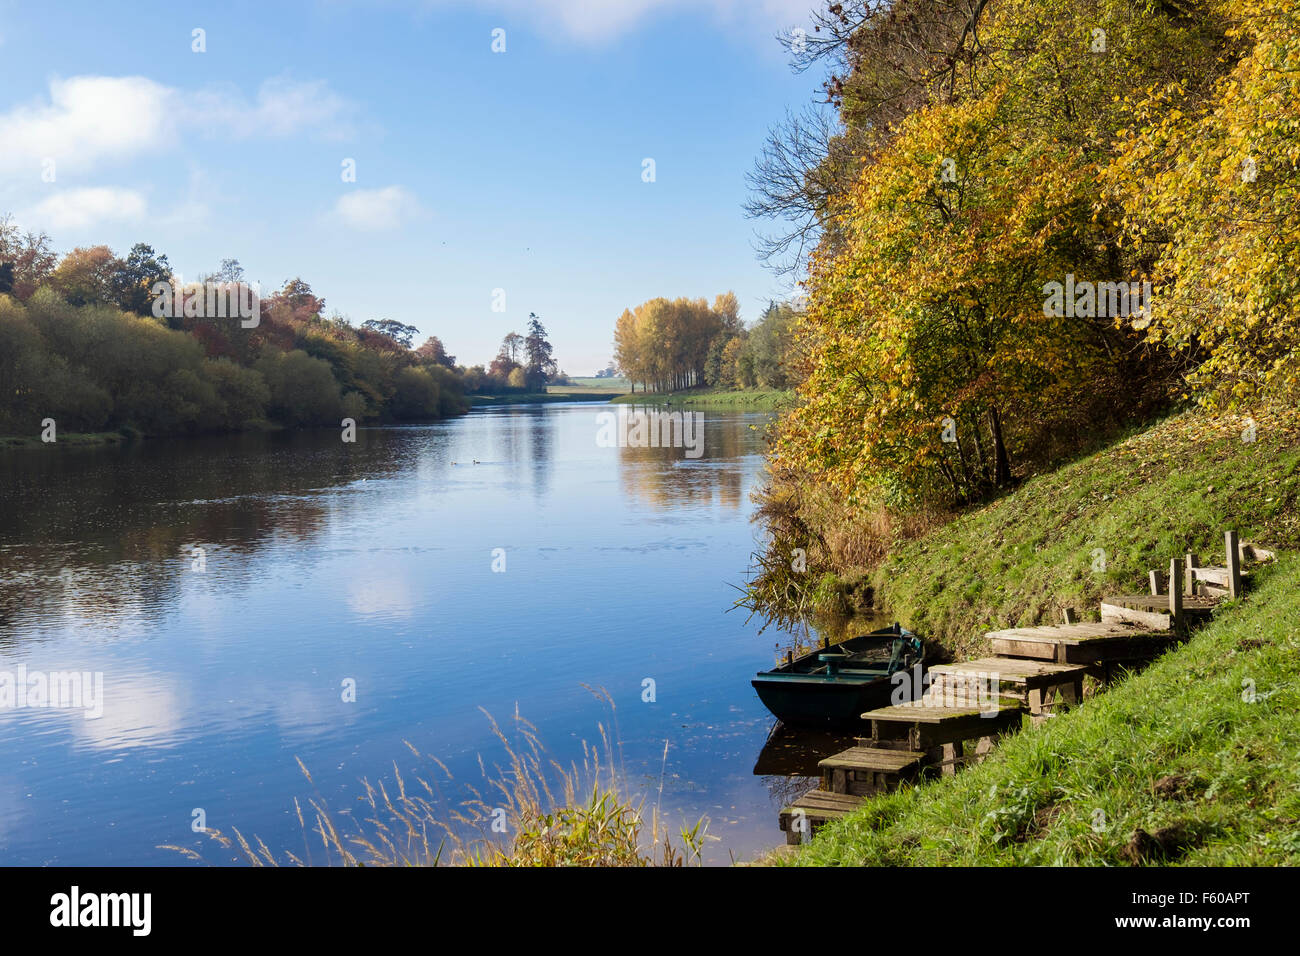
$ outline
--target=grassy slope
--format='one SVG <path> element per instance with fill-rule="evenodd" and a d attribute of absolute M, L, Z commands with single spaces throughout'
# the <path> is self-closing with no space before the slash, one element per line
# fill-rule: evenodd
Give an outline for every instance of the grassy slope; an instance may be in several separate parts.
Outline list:
<path fill-rule="evenodd" d="M 656 404 L 669 399 L 673 405 L 690 406 L 705 406 L 719 408 L 736 408 L 748 410 L 775 410 L 783 407 L 792 400 L 793 392 L 767 389 L 742 390 L 700 389 L 691 389 L 676 392 L 647 394 L 639 393 L 623 395 L 613 400 L 617 403 Z"/>
<path fill-rule="evenodd" d="M 984 652 L 983 631 L 995 628 L 1038 623 L 1059 623 L 1061 607 L 1074 606 L 1085 620 L 1098 620 L 1097 601 L 1105 593 L 1145 592 L 1148 569 L 1167 568 L 1171 558 L 1193 550 L 1208 564 L 1223 565 L 1223 532 L 1235 527 L 1242 539 L 1277 548 L 1300 550 L 1300 437 L 1260 422 L 1255 443 L 1242 443 L 1235 422 L 1214 429 L 1203 417 L 1183 415 L 1030 481 L 1000 500 L 967 513 L 918 540 L 895 546 L 873 577 L 877 603 L 895 617 L 961 655 Z M 1098 548 L 1105 551 L 1105 572 L 1092 570 Z"/>
<path fill-rule="evenodd" d="M 590 392 L 577 390 L 570 392 L 555 392 L 494 395 L 473 395 L 467 396 L 472 406 L 493 405 L 508 405 L 571 402 L 577 401 L 596 402 L 608 402 L 616 393 Z"/>
<path fill-rule="evenodd" d="M 1300 863 L 1300 652 L 1300 512 L 1297 507 L 1300 448 L 1295 436 L 1261 424 L 1255 444 L 1241 443 L 1235 423 L 1215 431 L 1202 419 L 1185 415 L 1030 482 L 998 502 L 970 512 L 919 541 L 897 547 L 877 576 L 878 593 L 893 615 L 962 653 L 982 653 L 982 630 L 995 625 L 1052 622 L 1059 606 L 1073 605 L 1095 617 L 1096 598 L 1104 591 L 1141 589 L 1148 568 L 1188 547 L 1207 556 L 1222 552 L 1222 529 L 1235 526 L 1245 538 L 1290 552 L 1276 566 L 1257 571 L 1246 601 L 1224 609 L 1190 643 L 1072 713 L 1006 740 L 986 762 L 951 779 L 869 801 L 860 812 L 822 833 L 794 862 L 915 865 L 962 864 L 1105 864 L 1125 862 L 1121 852 L 1135 829 L 1173 828 L 1188 848 L 1167 851 L 1168 858 L 1195 864 Z M 1156 781 L 1171 774 L 1185 779 L 1172 795 L 1157 790 Z M 1107 572 L 1091 571 L 1093 548 L 1107 549 Z M 1241 699 L 1243 679 L 1253 680 L 1261 699 L 1249 704 Z M 1147 849 L 1140 858 L 1156 863 L 1162 851 Z"/>
<path fill-rule="evenodd" d="M 0 436 L 0 449 L 17 449 L 83 447 L 121 444 L 130 440 L 120 432 L 97 432 L 93 433 L 65 433 L 57 435 L 57 442 L 45 443 L 39 437 L 23 436 Z"/>

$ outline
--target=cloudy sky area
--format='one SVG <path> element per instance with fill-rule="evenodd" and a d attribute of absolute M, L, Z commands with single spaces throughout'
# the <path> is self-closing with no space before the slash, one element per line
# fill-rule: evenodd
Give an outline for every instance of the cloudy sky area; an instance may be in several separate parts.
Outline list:
<path fill-rule="evenodd" d="M 788 289 L 753 258 L 754 224 L 743 216 L 745 178 L 770 126 L 815 97 L 820 77 L 793 74 L 775 34 L 806 23 L 815 0 L 399 0 L 369 3 L 325 0 L 298 4 L 134 4 L 129 15 L 98 2 L 47 4 L 0 2 L 0 215 L 11 212 L 22 227 L 49 232 L 58 251 L 105 242 L 121 254 L 137 241 L 150 242 L 188 280 L 234 256 L 266 288 L 298 275 L 353 322 L 390 317 L 439 335 L 463 364 L 489 361 L 503 335 L 537 312 L 550 331 L 563 369 L 589 375 L 610 358 L 613 323 L 622 309 L 657 295 L 708 296 L 734 288 L 747 320 Z M 505 29 L 506 53 L 491 52 L 493 29 Z M 193 29 L 206 30 L 206 53 L 191 51 Z M 655 160 L 656 182 L 641 181 L 644 158 Z M 491 311 L 496 288 L 505 289 L 506 313 Z M 341 178 L 344 160 L 355 160 L 356 183 Z"/>

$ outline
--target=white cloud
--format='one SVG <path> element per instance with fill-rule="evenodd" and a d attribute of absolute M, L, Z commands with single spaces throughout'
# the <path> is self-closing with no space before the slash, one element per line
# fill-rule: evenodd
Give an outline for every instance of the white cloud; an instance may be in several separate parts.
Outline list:
<path fill-rule="evenodd" d="M 100 160 L 128 157 L 156 146 L 165 137 L 174 91 L 142 77 L 109 77 L 85 76 L 51 80 L 49 102 L 17 107 L 0 116 L 0 141 L 7 145 L 0 157 L 0 166 L 12 169 L 27 165 L 34 180 L 39 177 L 41 162 L 52 158 L 57 165 L 90 165 Z"/>
<path fill-rule="evenodd" d="M 147 206 L 145 196 L 134 190 L 112 186 L 61 190 L 41 201 L 23 218 L 54 229 L 82 229 L 106 221 L 138 221 L 145 217 Z"/>
<path fill-rule="evenodd" d="M 397 228 L 416 214 L 420 210 L 414 196 L 401 186 L 390 186 L 380 189 L 351 191 L 342 196 L 336 203 L 334 209 L 335 216 L 352 228 L 368 231 L 387 230 Z"/>
<path fill-rule="evenodd" d="M 284 77 L 267 79 L 259 89 L 253 102 L 248 102 L 237 91 L 212 89 L 195 93 L 189 100 L 188 107 L 192 120 L 242 138 L 261 134 L 273 137 L 290 136 L 304 130 L 313 130 L 330 138 L 344 137 L 352 132 L 346 118 L 351 110 L 347 101 L 333 92 L 326 81 L 296 82 Z"/>
<path fill-rule="evenodd" d="M 38 182 L 44 160 L 53 159 L 60 178 L 68 171 L 83 172 L 101 163 L 129 159 L 160 150 L 175 150 L 189 131 L 212 138 L 284 137 L 306 132 L 333 138 L 351 132 L 346 119 L 352 108 L 323 81 L 301 82 L 282 77 L 265 80 L 251 101 L 230 85 L 191 91 L 165 86 L 144 77 L 80 76 L 51 80 L 48 98 L 0 112 L 0 172 L 26 172 Z"/>
<path fill-rule="evenodd" d="M 83 742 L 97 749 L 116 750 L 135 747 L 164 746 L 174 741 L 183 724 L 183 707 L 179 696 L 170 684 L 155 678 L 135 677 L 120 681 L 105 680 L 102 717 L 88 719 L 80 712 L 73 713 L 70 722 L 72 729 Z"/>

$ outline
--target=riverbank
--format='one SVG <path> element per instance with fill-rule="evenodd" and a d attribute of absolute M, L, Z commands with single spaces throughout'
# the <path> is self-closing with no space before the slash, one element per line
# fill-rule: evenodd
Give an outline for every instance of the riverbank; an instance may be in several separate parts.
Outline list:
<path fill-rule="evenodd" d="M 982 654 L 985 630 L 1059 621 L 1062 607 L 1078 608 L 1088 620 L 1103 593 L 1143 591 L 1146 571 L 1190 550 L 1208 556 L 1222 551 L 1221 528 L 1282 554 L 1277 565 L 1258 570 L 1244 601 L 1225 606 L 1189 643 L 1079 708 L 1005 740 L 983 763 L 952 778 L 868 800 L 860 811 L 827 828 L 787 863 L 819 865 L 1105 865 L 1178 861 L 1198 865 L 1258 865 L 1300 862 L 1300 795 L 1289 770 L 1300 756 L 1298 627 L 1300 616 L 1300 484 L 1300 437 L 1282 424 L 1257 420 L 1247 442 L 1238 421 L 1181 415 L 1049 473 L 1037 476 L 996 502 L 973 509 L 916 540 L 891 546 L 884 561 L 871 572 L 841 568 L 840 577 L 869 573 L 878 603 L 956 658 Z M 1137 829 L 1160 838 L 1129 843 Z"/>
<path fill-rule="evenodd" d="M 43 442 L 39 436 L 32 437 L 24 436 L 0 436 L 0 450 L 71 447 L 91 447 L 120 445 L 136 439 L 120 432 L 96 432 L 94 433 L 72 433 L 58 434 L 56 442 Z"/>
<path fill-rule="evenodd" d="M 572 402 L 578 401 L 587 402 L 609 402 L 619 393 L 591 393 L 579 391 L 553 393 L 552 392 L 497 395 L 472 395 L 467 397 L 473 407 L 485 406 Z"/>
<path fill-rule="evenodd" d="M 639 393 L 625 394 L 613 399 L 613 403 L 638 404 L 670 404 L 678 406 L 702 406 L 718 408 L 734 408 L 759 411 L 768 410 L 779 410 L 794 400 L 793 391 L 761 389 L 748 390 L 690 389 L 666 393 Z"/>

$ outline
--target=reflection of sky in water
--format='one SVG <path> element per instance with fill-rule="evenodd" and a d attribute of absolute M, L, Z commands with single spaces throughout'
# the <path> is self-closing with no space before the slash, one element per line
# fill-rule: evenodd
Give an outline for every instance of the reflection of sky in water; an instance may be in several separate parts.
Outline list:
<path fill-rule="evenodd" d="M 446 761 L 458 785 L 481 782 L 476 758 L 502 759 L 480 706 L 505 722 L 517 706 L 556 757 L 569 762 L 612 716 L 581 684 L 610 689 L 629 777 L 646 791 L 676 821 L 710 815 L 718 862 L 779 843 L 776 798 L 752 771 L 771 722 L 748 684 L 754 671 L 770 665 L 772 638 L 731 608 L 755 543 L 748 498 L 761 466 L 763 416 L 708 412 L 703 459 L 687 461 L 682 449 L 598 449 L 593 405 L 482 409 L 461 420 L 426 427 L 364 430 L 353 447 L 329 433 L 152 442 L 132 448 L 7 454 L 0 465 L 0 667 L 104 672 L 104 717 L 50 709 L 0 710 L 0 861 L 8 863 L 175 863 L 157 844 L 201 845 L 189 829 L 191 809 L 202 806 L 211 826 L 259 834 L 273 847 L 302 848 L 292 800 L 312 795 L 293 758 L 300 756 L 331 806 L 348 807 L 361 777 L 379 778 L 415 764 L 403 740 Z M 655 678 L 658 701 L 641 703 L 642 678 Z M 493 548 L 505 548 L 506 573 L 491 572 Z M 205 549 L 206 571 L 190 570 L 195 545 Z M 356 703 L 341 700 L 346 679 L 356 681 Z"/>

